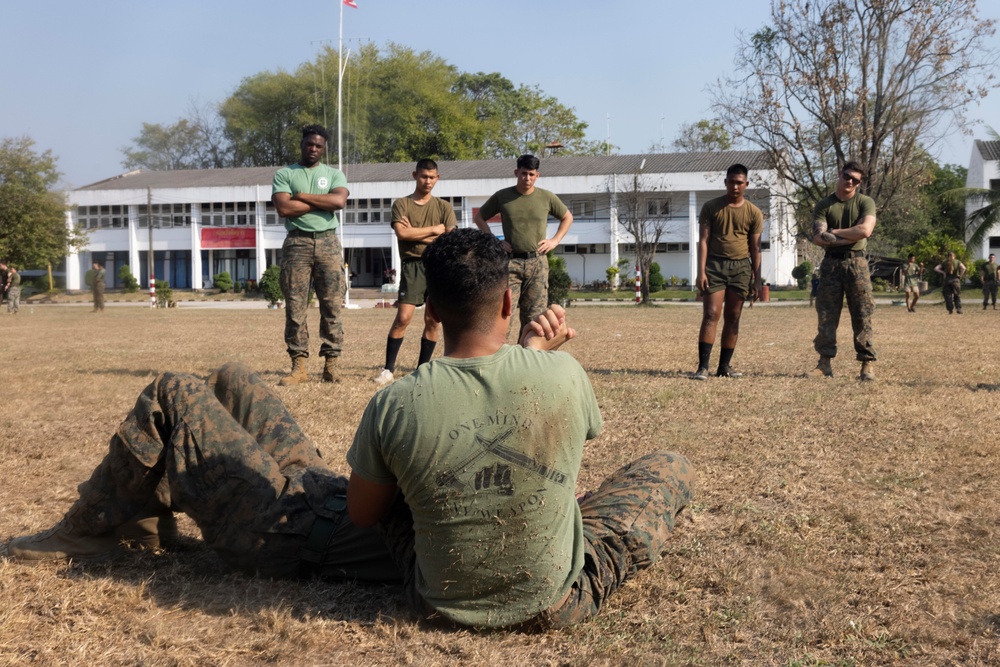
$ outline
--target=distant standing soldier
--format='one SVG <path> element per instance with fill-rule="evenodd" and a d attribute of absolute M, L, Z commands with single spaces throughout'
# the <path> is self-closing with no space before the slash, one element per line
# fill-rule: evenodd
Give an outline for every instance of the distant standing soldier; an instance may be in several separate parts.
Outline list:
<path fill-rule="evenodd" d="M 417 307 L 424 305 L 426 294 L 426 276 L 421 258 L 426 247 L 439 236 L 457 226 L 453 207 L 448 202 L 433 196 L 431 192 L 439 179 L 438 164 L 429 158 L 418 161 L 412 176 L 416 183 L 414 192 L 409 196 L 398 199 L 393 203 L 391 225 L 398 241 L 402 267 L 396 314 L 388 335 L 386 345 L 385 366 L 375 380 L 378 384 L 386 384 L 392 381 L 397 357 L 407 328 Z M 425 308 L 423 334 L 421 338 L 418 366 L 431 360 L 438 338 L 438 324 L 430 315 L 429 309 Z"/>
<path fill-rule="evenodd" d="M 983 287 L 983 308 L 985 311 L 990 300 L 992 303 L 992 308 L 996 309 L 997 292 L 998 282 L 998 269 L 1000 269 L 995 260 L 995 254 L 991 253 L 988 258 L 988 263 L 983 266 L 981 272 L 981 279 Z"/>
<path fill-rule="evenodd" d="M 920 295 L 919 283 L 922 279 L 922 274 L 924 267 L 923 263 L 917 263 L 914 254 L 908 255 L 908 262 L 903 269 L 904 275 L 904 287 L 907 309 L 908 312 L 915 312 L 915 307 Z"/>
<path fill-rule="evenodd" d="M 961 284 L 966 272 L 966 267 L 961 261 L 957 260 L 954 252 L 949 252 L 947 259 L 935 266 L 935 271 L 943 276 L 942 290 L 948 314 L 952 314 L 953 310 L 962 315 L 961 292 Z"/>
<path fill-rule="evenodd" d="M 494 193 L 483 205 L 474 217 L 474 222 L 481 231 L 492 234 L 487 221 L 499 213 L 502 221 L 503 246 L 512 255 L 509 264 L 509 285 L 514 303 L 518 309 L 521 328 L 548 309 L 548 253 L 559 245 L 573 222 L 572 214 L 557 196 L 549 191 L 534 186 L 539 174 L 540 160 L 533 155 L 525 154 L 517 159 L 515 173 L 517 184 Z M 561 222 L 551 240 L 547 237 L 547 221 L 549 214 Z"/>
<path fill-rule="evenodd" d="M 834 192 L 816 205 L 813 215 L 813 243 L 825 249 L 825 255 L 820 267 L 820 282 L 817 298 L 818 330 L 813 346 L 821 358 L 810 376 L 833 376 L 832 361 L 837 352 L 836 336 L 845 297 L 850 312 L 856 357 L 862 364 L 859 379 L 863 381 L 875 380 L 872 364 L 877 358 L 872 342 L 871 316 L 875 305 L 871 285 L 869 265 L 865 255 L 868 239 L 874 231 L 876 220 L 876 208 L 873 199 L 857 191 L 865 174 L 859 163 L 849 161 L 843 166 Z"/>
<path fill-rule="evenodd" d="M 345 176 L 338 170 L 321 163 L 328 138 L 326 130 L 317 124 L 303 128 L 300 161 L 277 171 L 273 179 L 272 201 L 279 215 L 286 219 L 287 236 L 282 247 L 282 266 L 280 284 L 286 306 L 285 342 L 292 364 L 291 372 L 279 381 L 282 386 L 293 385 L 308 381 L 306 361 L 309 356 L 307 318 L 308 294 L 311 283 L 319 303 L 321 344 L 319 355 L 325 358 L 323 382 L 337 382 L 336 364 L 342 350 L 343 328 L 340 313 L 343 287 L 342 248 L 336 232 L 337 222 L 334 213 L 345 207 L 349 193 Z"/>
<path fill-rule="evenodd" d="M 96 262 L 92 264 L 94 272 L 92 288 L 94 312 L 104 311 L 104 297 L 106 285 L 106 271 L 103 266 Z"/>
<path fill-rule="evenodd" d="M 19 310 L 21 287 L 21 277 L 14 265 L 8 265 L 8 275 L 6 283 L 7 303 L 7 312 L 16 314 Z"/>
<path fill-rule="evenodd" d="M 820 284 L 819 274 L 818 270 L 814 270 L 811 277 L 810 286 L 810 300 L 809 302 L 810 308 L 814 307 L 815 301 L 818 294 L 819 282 Z"/>
<path fill-rule="evenodd" d="M 759 295 L 761 284 L 761 256 L 760 239 L 763 229 L 763 215 L 759 208 L 743 197 L 748 184 L 748 170 L 743 164 L 733 164 L 727 170 L 725 179 L 726 195 L 710 200 L 703 205 L 699 218 L 698 266 L 696 285 L 703 298 L 703 316 L 699 332 L 698 353 L 698 369 L 691 378 L 705 381 L 709 374 L 708 367 L 720 317 L 724 317 L 719 363 L 716 377 L 738 378 L 742 375 L 732 370 L 730 363 L 737 343 L 740 319 L 744 302 L 748 294 L 751 302 Z"/>

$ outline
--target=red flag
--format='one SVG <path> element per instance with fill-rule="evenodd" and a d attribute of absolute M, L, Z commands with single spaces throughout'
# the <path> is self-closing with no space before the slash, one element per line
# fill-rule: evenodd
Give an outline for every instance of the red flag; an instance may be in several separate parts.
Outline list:
<path fill-rule="evenodd" d="M 356 4 L 355 0 L 343 0 L 343 4 L 353 8 L 358 8 L 357 4 Z"/>

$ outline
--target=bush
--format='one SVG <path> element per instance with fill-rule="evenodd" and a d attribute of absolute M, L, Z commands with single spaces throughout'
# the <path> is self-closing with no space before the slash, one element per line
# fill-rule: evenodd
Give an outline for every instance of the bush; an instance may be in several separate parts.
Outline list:
<path fill-rule="evenodd" d="M 548 299 L 549 305 L 555 303 L 564 304 L 568 301 L 569 291 L 571 284 L 571 279 L 566 270 L 565 265 L 565 260 L 550 253 L 547 255 L 549 267 L 548 290 Z"/>
<path fill-rule="evenodd" d="M 796 280 L 799 289 L 806 289 L 809 285 L 814 267 L 809 260 L 804 260 L 802 263 L 793 268 L 791 275 Z"/>
<path fill-rule="evenodd" d="M 233 282 L 229 272 L 223 272 L 213 276 L 213 283 L 216 288 L 220 289 L 221 292 L 227 292 L 233 289 Z"/>
<path fill-rule="evenodd" d="M 940 286 L 942 282 L 942 276 L 934 271 L 934 267 L 946 260 L 949 252 L 954 252 L 957 260 L 962 262 L 967 268 L 971 265 L 969 252 L 964 243 L 945 234 L 932 233 L 922 237 L 917 241 L 901 250 L 900 255 L 905 258 L 910 254 L 914 254 L 917 262 L 925 265 L 923 276 L 932 286 Z"/>
<path fill-rule="evenodd" d="M 272 264 L 264 272 L 259 282 L 260 289 L 263 295 L 269 302 L 273 304 L 283 300 L 283 295 L 280 285 L 280 277 L 281 267 L 276 264 Z"/>
<path fill-rule="evenodd" d="M 167 307 L 172 300 L 172 289 L 167 281 L 156 280 L 155 283 L 157 306 L 161 308 Z"/>
<path fill-rule="evenodd" d="M 619 267 L 615 266 L 611 266 L 606 269 L 607 282 L 613 289 L 617 289 L 618 285 L 616 283 L 616 279 L 620 276 L 620 271 Z"/>
<path fill-rule="evenodd" d="M 890 291 L 890 284 L 886 279 L 882 278 L 875 278 L 871 280 L 872 286 L 872 290 L 875 292 L 886 292 Z"/>
<path fill-rule="evenodd" d="M 652 293 L 660 291 L 663 289 L 665 281 L 658 263 L 652 262 L 649 268 L 649 292 Z"/>
<path fill-rule="evenodd" d="M 136 293 L 139 289 L 139 283 L 131 271 L 129 265 L 122 265 L 118 271 L 118 277 L 122 282 L 124 291 L 127 293 Z"/>

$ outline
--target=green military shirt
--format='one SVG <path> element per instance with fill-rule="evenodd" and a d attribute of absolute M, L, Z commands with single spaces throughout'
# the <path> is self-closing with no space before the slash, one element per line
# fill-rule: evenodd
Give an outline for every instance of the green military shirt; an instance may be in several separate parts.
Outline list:
<path fill-rule="evenodd" d="M 749 257 L 749 237 L 763 233 L 763 215 L 759 208 L 747 200 L 740 206 L 736 207 L 729 206 L 727 196 L 722 196 L 706 202 L 701 209 L 699 217 L 699 226 L 710 228 L 708 254 L 714 256 L 732 260 L 741 260 Z"/>
<path fill-rule="evenodd" d="M 405 217 L 409 220 L 411 227 L 418 228 L 435 226 L 442 223 L 448 231 L 458 226 L 452 205 L 442 199 L 432 196 L 429 201 L 423 204 L 419 204 L 410 197 L 406 197 L 395 200 L 392 207 L 392 220 L 393 224 Z M 399 252 L 402 258 L 420 258 L 429 243 L 414 241 L 406 241 L 398 239 Z"/>
<path fill-rule="evenodd" d="M 546 237 L 547 221 L 549 214 L 560 221 L 566 214 L 568 209 L 554 193 L 537 187 L 528 195 L 522 194 L 513 186 L 496 192 L 480 207 L 479 214 L 483 220 L 488 220 L 499 213 L 501 216 L 504 239 L 510 244 L 514 253 L 525 253 L 537 251 L 538 245 Z"/>
<path fill-rule="evenodd" d="M 841 201 L 834 192 L 819 202 L 814 209 L 813 221 L 825 221 L 829 229 L 847 229 L 854 226 L 863 218 L 869 215 L 876 216 L 876 209 L 874 200 L 866 195 L 856 194 L 849 200 Z M 864 250 L 867 246 L 867 239 L 861 239 L 850 246 L 850 250 Z"/>
<path fill-rule="evenodd" d="M 292 195 L 300 193 L 319 195 L 327 194 L 338 188 L 347 188 L 346 178 L 342 172 L 327 165 L 319 164 L 309 169 L 299 164 L 294 164 L 277 171 L 273 179 L 272 194 L 285 193 Z M 298 216 L 288 218 L 285 225 L 287 231 L 291 231 L 295 229 L 308 232 L 317 232 L 331 230 L 337 228 L 337 220 L 333 211 L 317 210 Z"/>

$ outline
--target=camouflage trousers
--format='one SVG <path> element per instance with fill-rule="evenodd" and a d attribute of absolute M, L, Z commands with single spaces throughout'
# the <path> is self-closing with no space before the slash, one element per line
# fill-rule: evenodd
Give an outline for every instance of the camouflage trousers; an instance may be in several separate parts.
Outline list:
<path fill-rule="evenodd" d="M 983 306 L 985 307 L 991 302 L 994 307 L 996 304 L 998 287 L 998 283 L 996 281 L 990 282 L 983 282 Z"/>
<path fill-rule="evenodd" d="M 512 303 L 518 310 L 521 329 L 536 316 L 544 312 L 548 307 L 548 280 L 549 270 L 547 256 L 543 255 L 522 259 L 512 257 L 509 261 L 509 287 L 512 293 Z"/>
<path fill-rule="evenodd" d="M 814 348 L 822 356 L 835 357 L 837 353 L 836 337 L 845 298 L 851 319 L 857 361 L 875 361 L 876 352 L 872 344 L 872 333 L 871 318 L 875 305 L 872 291 L 868 261 L 864 256 L 840 259 L 827 257 L 821 262 L 820 279 L 816 301 L 818 317 L 818 331 L 814 341 Z"/>
<path fill-rule="evenodd" d="M 584 564 L 567 597 L 549 609 L 519 625 L 522 630 L 543 630 L 565 627 L 580 623 L 596 615 L 609 596 L 638 572 L 659 560 L 666 548 L 676 517 L 691 499 L 695 472 L 683 455 L 667 452 L 656 452 L 642 457 L 620 469 L 604 481 L 596 491 L 579 501 L 583 522 Z M 402 574 L 405 593 L 411 605 L 420 613 L 432 618 L 435 612 L 418 594 L 415 583 L 416 562 L 412 515 L 400 497 L 381 526 L 392 554 Z"/>
<path fill-rule="evenodd" d="M 21 287 L 19 286 L 11 286 L 7 292 L 7 309 L 8 313 L 15 313 L 19 312 Z"/>
<path fill-rule="evenodd" d="M 942 285 L 942 294 L 945 302 L 946 308 L 949 314 L 955 310 L 959 313 L 962 313 L 961 290 L 961 280 L 958 278 L 946 278 Z"/>
<path fill-rule="evenodd" d="M 357 529 L 346 515 L 346 479 L 329 470 L 310 441 L 270 388 L 245 366 L 233 363 L 221 367 L 206 382 L 185 374 L 163 373 L 141 393 L 134 407 L 110 441 L 109 453 L 79 490 L 80 497 L 66 517 L 83 534 L 102 535 L 119 526 L 156 498 L 172 509 L 186 513 L 195 521 L 207 543 L 233 568 L 274 577 L 309 575 L 376 581 L 399 581 L 399 576 L 377 529 Z M 307 554 L 316 526 L 325 527 L 323 543 Z M 303 567 L 303 557 L 309 557 L 308 567 Z"/>
<path fill-rule="evenodd" d="M 311 284 L 318 301 L 320 314 L 320 356 L 340 356 L 343 344 L 343 329 L 340 312 L 343 295 L 343 261 L 341 245 L 335 230 L 317 238 L 290 233 L 282 245 L 282 264 L 280 276 L 280 285 L 285 301 L 285 311 L 286 319 L 284 336 L 289 357 L 309 357 L 307 314 L 309 289 Z"/>

